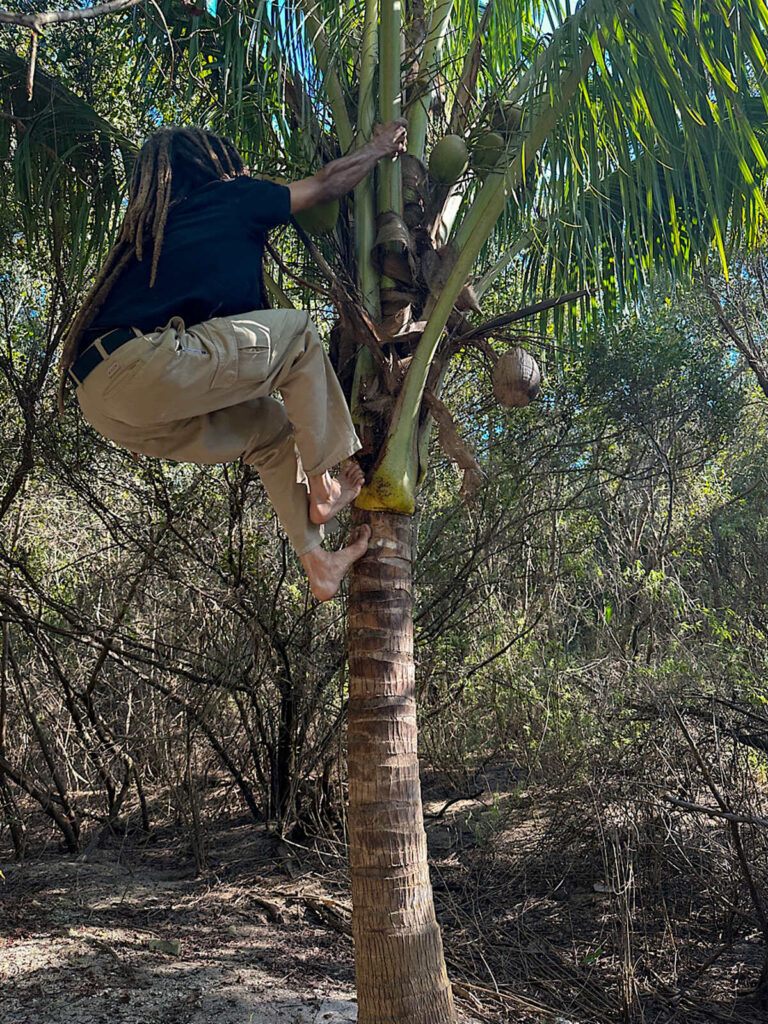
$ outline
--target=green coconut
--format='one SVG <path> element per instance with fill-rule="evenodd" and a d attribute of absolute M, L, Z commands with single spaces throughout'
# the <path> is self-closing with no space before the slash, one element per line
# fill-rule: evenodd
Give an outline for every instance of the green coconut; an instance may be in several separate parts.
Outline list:
<path fill-rule="evenodd" d="M 430 175 L 434 181 L 440 184 L 451 185 L 457 181 L 467 168 L 469 157 L 468 149 L 464 141 L 459 135 L 450 134 L 443 137 L 433 148 L 430 154 L 428 165 Z"/>
<path fill-rule="evenodd" d="M 492 128 L 503 135 L 513 135 L 519 132 L 521 128 L 524 111 L 523 107 L 505 100 L 499 100 L 493 111 L 491 121 Z"/>
<path fill-rule="evenodd" d="M 503 136 L 497 132 L 490 132 L 481 136 L 474 145 L 471 152 L 472 166 L 478 172 L 486 173 L 493 170 L 503 157 L 505 150 L 505 142 Z"/>
<path fill-rule="evenodd" d="M 320 203 L 299 212 L 295 214 L 295 219 L 306 233 L 315 236 L 329 234 L 334 231 L 339 217 L 339 201 L 335 199 L 325 203 Z"/>

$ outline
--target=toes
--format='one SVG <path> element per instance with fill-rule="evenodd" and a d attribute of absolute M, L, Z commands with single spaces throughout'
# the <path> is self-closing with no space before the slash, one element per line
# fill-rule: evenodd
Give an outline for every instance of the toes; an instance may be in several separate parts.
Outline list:
<path fill-rule="evenodd" d="M 349 539 L 348 550 L 357 553 L 358 550 L 364 552 L 367 548 L 370 532 L 369 528 L 365 527 L 358 527 L 350 533 Z"/>
<path fill-rule="evenodd" d="M 361 468 L 357 462 L 351 461 L 346 464 L 343 471 L 345 476 L 350 483 L 355 486 L 361 486 L 364 482 L 364 474 Z"/>
<path fill-rule="evenodd" d="M 369 525 L 365 524 L 356 529 L 353 535 L 353 545 L 359 545 L 364 543 L 367 547 L 371 537 L 371 529 Z"/>

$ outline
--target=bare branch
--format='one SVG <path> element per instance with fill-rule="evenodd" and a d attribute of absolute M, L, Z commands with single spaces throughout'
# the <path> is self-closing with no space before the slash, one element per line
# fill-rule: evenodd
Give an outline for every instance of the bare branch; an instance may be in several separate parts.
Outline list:
<path fill-rule="evenodd" d="M 664 799 L 669 803 L 682 809 L 700 813 L 738 823 L 768 827 L 768 819 L 749 815 L 738 814 L 731 811 L 726 811 L 701 805 L 675 797 L 669 794 L 665 794 Z"/>
<path fill-rule="evenodd" d="M 477 326 L 465 333 L 456 336 L 456 340 L 466 340 L 490 333 L 495 330 L 522 319 L 526 319 L 546 310 L 564 304 L 575 301 L 589 294 L 587 288 L 555 297 L 549 298 L 522 308 L 510 313 L 502 315 Z"/>
<path fill-rule="evenodd" d="M 27 80 L 27 99 L 30 103 L 33 97 L 34 79 L 36 66 L 39 37 L 38 31 L 33 30 L 31 34 L 30 53 Z"/>
<path fill-rule="evenodd" d="M 90 7 L 73 10 L 40 12 L 32 14 L 22 14 L 0 10 L 0 24 L 12 24 L 33 29 L 34 32 L 39 32 L 49 25 L 67 22 L 87 20 L 111 14 L 119 13 L 139 4 L 142 0 L 108 0 L 108 2 Z"/>

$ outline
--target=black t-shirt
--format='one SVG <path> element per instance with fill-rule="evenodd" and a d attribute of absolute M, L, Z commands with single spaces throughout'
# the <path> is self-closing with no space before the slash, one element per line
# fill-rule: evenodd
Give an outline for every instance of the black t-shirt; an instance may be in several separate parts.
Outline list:
<path fill-rule="evenodd" d="M 262 291 L 262 259 L 267 229 L 290 221 L 290 190 L 284 185 L 243 176 L 232 179 L 212 182 L 191 193 L 169 211 L 154 286 L 150 289 L 151 252 L 145 252 L 142 261 L 132 260 L 123 271 L 108 295 L 102 308 L 84 334 L 80 344 L 80 352 L 96 338 L 113 329 L 137 327 L 145 334 L 164 327 L 172 316 L 180 316 L 188 327 L 219 316 L 235 315 L 264 307 Z"/>

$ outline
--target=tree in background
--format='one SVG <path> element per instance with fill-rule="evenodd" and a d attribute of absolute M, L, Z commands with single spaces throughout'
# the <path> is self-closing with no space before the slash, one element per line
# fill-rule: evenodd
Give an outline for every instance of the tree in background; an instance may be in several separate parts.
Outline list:
<path fill-rule="evenodd" d="M 440 398 L 447 369 L 458 354 L 474 353 L 494 364 L 494 393 L 504 403 L 525 405 L 535 388 L 537 367 L 520 350 L 507 350 L 514 321 L 553 309 L 552 363 L 568 350 L 568 327 L 620 313 L 646 289 L 659 266 L 675 277 L 685 275 L 714 248 L 725 268 L 728 246 L 757 238 L 765 207 L 760 189 L 766 168 L 768 9 L 760 0 L 684 4 L 674 0 L 543 2 L 438 0 L 433 4 L 372 0 L 362 4 L 287 0 L 276 3 L 221 3 L 206 15 L 171 4 L 132 6 L 131 23 L 110 22 L 117 50 L 132 32 L 145 116 L 172 119 L 178 113 L 230 135 L 265 173 L 290 174 L 315 166 L 366 141 L 376 120 L 409 119 L 409 153 L 400 163 L 384 165 L 344 203 L 305 220 L 304 240 L 337 317 L 331 337 L 335 362 L 362 438 L 367 481 L 355 515 L 372 526 L 374 543 L 352 574 L 349 613 L 349 830 L 360 1022 L 448 1022 L 455 1018 L 429 882 L 418 775 L 412 634 L 413 515 L 434 432 L 462 470 L 467 491 L 478 484 L 481 470 Z M 14 45 L 0 54 L 4 100 L 4 183 L 22 205 L 29 240 L 46 240 L 63 294 L 77 293 L 113 228 L 136 139 L 108 123 L 106 100 L 50 77 L 56 60 L 66 76 L 66 43 L 38 46 L 44 25 L 38 15 L 6 16 L 31 34 L 30 53 L 22 59 Z M 514 260 L 525 266 L 525 307 L 483 320 L 482 301 Z M 267 283 L 274 302 L 290 302 L 272 276 Z"/>

